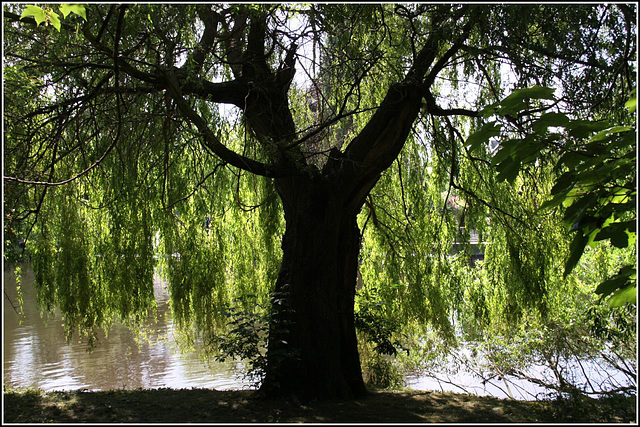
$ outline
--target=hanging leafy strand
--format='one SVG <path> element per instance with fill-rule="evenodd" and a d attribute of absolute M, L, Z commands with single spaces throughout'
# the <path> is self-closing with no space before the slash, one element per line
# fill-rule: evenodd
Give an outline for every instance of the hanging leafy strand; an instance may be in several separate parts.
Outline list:
<path fill-rule="evenodd" d="M 219 162 L 213 163 L 205 148 L 195 143 L 194 131 L 174 120 L 174 106 L 161 95 L 147 93 L 149 88 L 124 79 L 113 86 L 106 84 L 113 75 L 108 66 L 90 75 L 79 66 L 66 72 L 53 67 L 51 74 L 33 75 L 14 65 L 5 69 L 7 84 L 15 89 L 16 102 L 8 108 L 11 130 L 6 146 L 7 171 L 33 171 L 26 181 L 54 183 L 76 177 L 62 186 L 34 186 L 24 193 L 16 180 L 6 183 L 15 211 L 16 237 L 31 233 L 29 246 L 41 305 L 48 313 L 60 307 L 69 339 L 76 331 L 88 337 L 90 346 L 94 345 L 98 328 L 108 329 L 115 319 L 139 328 L 154 308 L 153 275 L 157 266 L 169 280 L 176 322 L 185 326 L 195 324 L 197 333 L 212 333 L 224 317 L 214 309 L 239 295 L 256 294 L 265 302 L 276 278 L 279 256 L 277 244 L 282 225 L 280 208 L 271 183 L 259 177 L 237 173 Z M 89 96 L 77 96 L 66 89 L 74 86 L 74 78 L 96 87 Z M 30 49 L 33 69 L 48 63 L 38 63 L 41 44 L 22 45 L 23 50 Z M 230 135 L 231 146 L 241 151 L 245 140 L 240 132 Z M 150 6 L 148 18 L 158 27 L 164 25 L 162 17 Z M 208 109 L 206 118 L 224 124 L 218 109 Z M 23 218 L 37 215 L 36 227 L 25 229 Z M 73 49 L 76 42 L 65 39 L 65 45 L 55 45 L 61 52 Z M 146 14 L 131 14 L 131 18 L 150 25 Z M 64 28 L 59 34 L 47 33 L 51 38 L 64 37 Z M 17 62 L 28 55 L 24 51 L 15 57 Z M 100 64 L 89 64 L 89 68 L 101 69 Z M 201 110 L 210 106 L 201 102 Z"/>
<path fill-rule="evenodd" d="M 563 278 L 567 277 L 577 264 L 586 246 L 607 239 L 616 247 L 625 248 L 635 243 L 636 176 L 635 171 L 636 158 L 635 144 L 637 137 L 634 126 L 613 125 L 607 121 L 571 120 L 565 113 L 549 112 L 531 119 L 532 132 L 521 138 L 502 141 L 492 161 L 498 171 L 497 180 L 512 182 L 524 171 L 529 172 L 545 163 L 552 152 L 555 157 L 552 186 L 548 191 L 547 199 L 534 205 L 541 213 L 563 205 L 562 220 L 570 232 L 575 234 L 571 242 L 569 255 L 564 266 Z M 632 265 L 624 265 L 616 276 L 599 285 L 596 292 L 604 297 L 614 293 L 609 304 L 619 306 L 626 302 L 635 302 L 635 280 L 636 268 Z M 485 116 L 496 114 L 503 117 L 517 115 L 527 109 L 527 99 L 554 99 L 550 88 L 533 87 L 516 91 L 508 97 L 484 110 Z M 480 144 L 486 143 L 492 133 L 484 131 L 495 123 L 488 123 L 468 138 L 467 143 L 472 150 L 477 150 Z M 625 104 L 632 113 L 635 109 L 635 90 L 632 99 Z"/>
<path fill-rule="evenodd" d="M 4 83 L 12 102 L 5 102 L 5 248 L 15 248 L 23 237 L 28 241 L 41 302 L 48 312 L 60 307 L 69 335 L 77 328 L 94 340 L 96 328 L 108 327 L 116 318 L 138 325 L 154 307 L 152 275 L 158 270 L 169 282 L 173 315 L 190 343 L 215 337 L 226 321 L 221 309 L 234 300 L 266 306 L 278 273 L 284 217 L 272 180 L 250 173 L 220 157 L 198 128 L 180 116 L 187 109 L 195 110 L 212 131 L 210 137 L 245 159 L 265 165 L 282 155 L 319 171 L 361 131 L 378 109 L 389 87 L 406 77 L 427 40 L 433 40 L 434 68 L 427 76 L 422 111 L 400 153 L 367 197 L 357 222 L 362 233 L 361 267 L 362 286 L 355 300 L 362 320 L 370 310 L 393 326 L 396 322 L 421 331 L 434 330 L 453 342 L 458 322 L 498 330 L 556 310 L 558 298 L 585 271 L 579 260 L 583 250 L 616 253 L 590 244 L 609 240 L 617 249 L 633 251 L 635 188 L 632 118 L 618 107 L 635 84 L 632 66 L 635 51 L 633 13 L 627 5 L 491 5 L 294 5 L 123 5 L 95 4 L 84 7 L 6 5 Z M 245 114 L 247 92 L 233 90 L 243 82 L 242 57 L 250 54 L 251 22 L 263 18 L 265 23 L 264 46 L 265 65 L 281 70 L 293 65 L 309 79 L 294 80 L 285 95 L 296 129 L 283 148 L 268 138 L 259 138 Z M 635 269 L 619 266 L 597 290 L 626 302 Z M 185 102 L 179 106 L 159 82 L 170 71 L 179 78 Z M 475 247 L 484 250 L 484 263 L 468 266 Z M 464 42 L 457 38 L 467 23 L 472 23 Z M 569 243 L 562 219 L 576 235 Z M 395 342 L 384 333 L 379 341 Z"/>

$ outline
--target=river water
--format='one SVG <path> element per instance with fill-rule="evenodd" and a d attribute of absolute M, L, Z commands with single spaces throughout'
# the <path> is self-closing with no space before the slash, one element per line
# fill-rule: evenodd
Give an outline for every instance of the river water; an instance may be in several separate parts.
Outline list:
<path fill-rule="evenodd" d="M 4 363 L 3 384 L 11 388 L 39 388 L 46 391 L 87 389 L 93 391 L 119 389 L 158 388 L 210 388 L 220 390 L 250 389 L 252 384 L 241 377 L 244 370 L 242 362 L 220 363 L 202 360 L 193 353 L 182 354 L 177 349 L 166 284 L 157 276 L 154 280 L 154 289 L 157 302 L 157 320 L 147 320 L 148 336 L 143 340 L 137 340 L 135 334 L 123 325 L 114 324 L 107 337 L 101 334 L 97 348 L 88 353 L 86 344 L 77 340 L 67 344 L 60 314 L 46 320 L 41 318 L 36 302 L 36 292 L 32 270 L 22 267 L 23 315 L 19 315 L 13 307 L 17 296 L 15 276 L 12 269 L 5 269 L 3 279 L 3 359 Z M 531 383 L 512 379 L 509 383 L 498 380 L 481 382 L 477 377 L 466 372 L 457 372 L 451 375 L 443 374 L 405 377 L 407 386 L 415 390 L 453 391 L 507 398 L 530 400 L 545 393 L 544 389 Z M 623 382 L 617 373 L 606 373 L 601 382 L 613 380 Z M 597 374 L 597 366 L 588 369 L 590 377 Z"/>
<path fill-rule="evenodd" d="M 249 388 L 250 383 L 242 380 L 242 363 L 227 363 L 205 362 L 192 353 L 180 354 L 173 336 L 174 330 L 165 283 L 156 277 L 153 283 L 158 306 L 157 321 L 148 320 L 149 334 L 145 340 L 136 340 L 135 334 L 121 324 L 115 324 L 106 338 L 100 334 L 98 346 L 91 352 L 87 352 L 86 344 L 77 340 L 67 344 L 60 314 L 46 320 L 41 318 L 36 302 L 36 292 L 33 274 L 29 269 L 23 267 L 22 286 L 24 315 L 20 317 L 14 309 L 17 294 L 15 276 L 12 269 L 4 270 L 3 321 L 3 382 L 6 387 L 21 388 L 40 388 L 46 391 L 87 389 L 94 390 L 153 388 L 210 388 L 225 390 Z"/>

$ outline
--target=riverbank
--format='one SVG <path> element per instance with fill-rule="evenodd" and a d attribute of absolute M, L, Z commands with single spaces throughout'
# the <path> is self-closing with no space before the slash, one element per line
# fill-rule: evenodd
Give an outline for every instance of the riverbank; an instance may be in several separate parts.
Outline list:
<path fill-rule="evenodd" d="M 314 401 L 304 404 L 283 399 L 266 401 L 257 398 L 253 391 L 219 391 L 207 389 L 155 389 L 139 390 L 44 392 L 40 390 L 4 390 L 3 423 L 33 423 L 52 422 L 79 423 L 83 422 L 100 423 L 267 423 L 271 422 L 308 423 L 356 422 L 361 423 L 483 423 L 614 422 L 636 422 L 636 398 L 588 399 L 580 402 L 560 401 L 521 401 L 460 394 L 408 390 L 395 392 L 377 391 L 362 399 L 354 401 Z"/>

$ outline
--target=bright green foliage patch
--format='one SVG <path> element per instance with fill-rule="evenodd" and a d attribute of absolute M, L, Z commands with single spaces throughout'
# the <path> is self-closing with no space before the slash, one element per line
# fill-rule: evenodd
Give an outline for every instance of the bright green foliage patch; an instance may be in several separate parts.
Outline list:
<path fill-rule="evenodd" d="M 224 336 L 230 306 L 237 314 L 268 306 L 280 266 L 285 218 L 273 180 L 249 173 L 216 155 L 194 123 L 183 116 L 161 77 L 170 69 L 179 74 L 186 105 L 199 115 L 222 145 L 248 159 L 275 165 L 284 156 L 300 171 L 320 174 L 330 158 L 343 153 L 376 112 L 390 87 L 404 79 L 432 34 L 436 40 L 424 54 L 435 57 L 425 74 L 420 112 L 405 143 L 367 196 L 357 219 L 362 238 L 355 310 L 360 331 L 383 355 L 411 346 L 403 334 L 430 340 L 436 333 L 445 344 L 428 349 L 438 353 L 462 336 L 507 335 L 546 324 L 544 318 L 565 321 L 562 297 L 596 292 L 616 307 L 634 302 L 636 273 L 635 97 L 632 67 L 634 25 L 626 5 L 533 5 L 325 4 L 267 5 L 109 4 L 36 6 L 6 5 L 4 79 L 5 99 L 5 251 L 8 261 L 18 260 L 21 240 L 33 264 L 41 307 L 48 313 L 60 308 L 69 337 L 77 331 L 94 344 L 95 331 L 119 320 L 137 326 L 154 310 L 153 274 L 168 278 L 173 316 L 184 343 L 192 347 Z M 268 36 L 251 38 L 264 43 L 265 66 L 283 71 L 292 48 L 297 75 L 282 95 L 297 129 L 287 142 L 260 137 L 240 108 L 214 91 L 202 97 L 204 87 L 237 80 L 239 57 L 248 56 L 249 21 L 264 17 Z M 583 258 L 592 252 L 611 262 L 593 274 Z M 212 43 L 205 43 L 203 15 L 217 19 Z M 465 40 L 457 39 L 465 22 L 471 23 Z M 229 352 L 239 341 L 226 335 Z"/>

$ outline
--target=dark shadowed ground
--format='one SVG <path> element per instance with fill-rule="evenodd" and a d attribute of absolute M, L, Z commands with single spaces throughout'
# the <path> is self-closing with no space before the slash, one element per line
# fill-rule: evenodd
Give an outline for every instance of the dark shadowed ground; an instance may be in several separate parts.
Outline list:
<path fill-rule="evenodd" d="M 121 390 L 98 392 L 45 392 L 38 390 L 4 390 L 3 423 L 79 422 L 116 423 L 138 422 L 143 423 L 253 423 L 258 422 L 353 423 L 440 423 L 605 422 L 636 422 L 636 398 L 615 397 L 606 399 L 576 401 L 549 401 L 529 402 L 450 393 L 411 391 L 394 392 L 378 391 L 356 401 L 314 401 L 304 404 L 290 400 L 261 400 L 251 391 L 218 391 L 207 389 L 157 389 L 153 390 Z"/>

